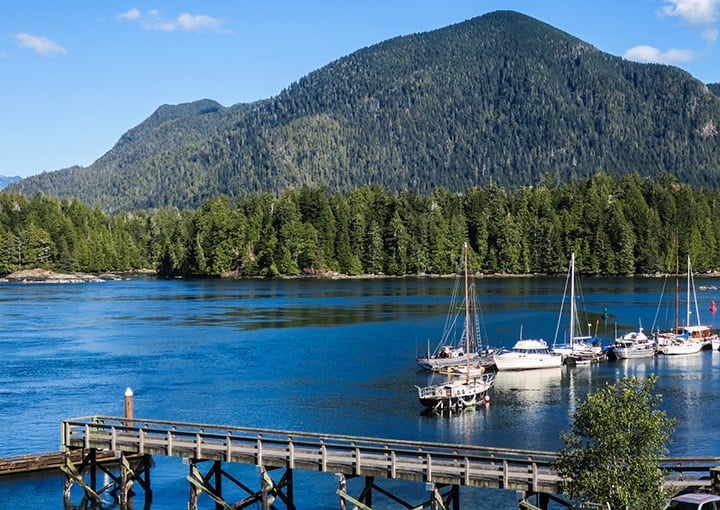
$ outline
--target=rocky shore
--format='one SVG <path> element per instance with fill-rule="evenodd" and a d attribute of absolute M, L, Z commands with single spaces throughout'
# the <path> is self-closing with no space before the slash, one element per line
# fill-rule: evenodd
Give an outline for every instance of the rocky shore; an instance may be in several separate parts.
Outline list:
<path fill-rule="evenodd" d="M 76 283 L 99 282 L 111 280 L 120 280 L 123 278 L 117 274 L 111 273 L 93 274 L 77 272 L 73 273 L 58 273 L 43 269 L 29 269 L 15 272 L 3 277 L 2 281 L 22 283 Z"/>

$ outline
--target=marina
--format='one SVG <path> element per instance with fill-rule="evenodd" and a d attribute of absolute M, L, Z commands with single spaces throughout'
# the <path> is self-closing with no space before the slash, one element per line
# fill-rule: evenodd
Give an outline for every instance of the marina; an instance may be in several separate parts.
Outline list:
<path fill-rule="evenodd" d="M 569 426 L 568 411 L 589 392 L 629 375 L 657 374 L 663 409 L 678 420 L 668 457 L 674 459 L 715 459 L 718 449 L 712 409 L 717 409 L 720 390 L 720 352 L 708 349 L 690 356 L 663 356 L 534 371 L 498 371 L 489 403 L 468 411 L 425 416 L 414 387 L 443 379 L 416 366 L 413 354 L 422 351 L 444 320 L 453 283 L 450 279 L 232 281 L 162 281 L 139 278 L 91 285 L 2 285 L 4 328 L 0 332 L 4 354 L 0 368 L 3 407 L 0 413 L 0 458 L 59 450 L 60 424 L 71 416 L 123 416 L 120 396 L 128 385 L 134 389 L 136 414 L 157 421 L 229 425 L 242 428 L 370 438 L 508 450 L 557 452 L 562 445 L 558 434 Z M 480 332 L 492 347 L 513 347 L 521 320 L 526 330 L 552 339 L 564 278 L 485 278 L 477 295 L 485 313 Z M 649 330 L 663 284 L 660 278 L 592 279 L 583 282 L 586 309 L 600 321 L 600 336 L 614 339 L 614 332 L 636 329 L 639 316 Z M 10 507 L 22 507 L 30 493 L 40 508 L 63 510 L 64 473 L 49 475 L 12 475 L 0 480 L 3 501 Z M 152 510 L 168 510 L 187 506 L 189 466 L 180 457 L 152 455 Z M 295 507 L 328 510 L 339 507 L 339 482 L 334 473 L 296 470 L 293 479 Z M 490 509 L 519 507 L 514 489 L 459 487 L 460 508 Z M 428 500 L 423 483 L 387 479 L 381 489 L 416 504 Z M 254 464 L 223 463 L 222 469 L 247 485 L 260 480 Z M 363 476 L 346 479 L 348 496 L 360 499 L 366 482 Z M 373 489 L 373 508 L 398 508 L 390 499 Z M 697 295 L 703 311 L 719 295 L 710 289 Z M 199 508 L 215 507 L 212 499 L 199 497 Z M 703 322 L 715 327 L 716 316 L 703 312 Z M 702 285 L 718 285 L 718 278 L 702 277 Z M 81 494 L 76 484 L 70 493 L 76 504 Z M 695 474 L 707 478 L 708 461 Z M 144 497 L 140 486 L 134 487 L 138 498 Z M 104 474 L 98 477 L 98 487 L 105 485 Z M 549 509 L 562 508 L 551 499 Z"/>

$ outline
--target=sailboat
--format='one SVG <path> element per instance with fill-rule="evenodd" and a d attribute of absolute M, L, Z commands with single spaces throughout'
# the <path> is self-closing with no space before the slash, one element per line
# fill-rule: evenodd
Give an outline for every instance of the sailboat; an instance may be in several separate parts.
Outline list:
<path fill-rule="evenodd" d="M 466 242 L 464 248 L 465 317 L 465 331 L 464 338 L 466 343 L 464 353 L 466 371 L 462 379 L 451 379 L 441 384 L 422 387 L 416 386 L 420 403 L 427 409 L 439 411 L 465 408 L 474 406 L 485 402 L 488 397 L 488 391 L 495 383 L 495 373 L 491 371 L 485 371 L 478 376 L 472 376 L 471 369 L 471 353 L 470 348 L 472 327 L 470 319 L 471 313 L 471 306 L 468 270 L 468 247 Z"/>
<path fill-rule="evenodd" d="M 465 371 L 466 359 L 468 355 L 475 370 L 490 368 L 493 363 L 489 347 L 483 351 L 479 333 L 479 307 L 476 303 L 475 284 L 467 282 L 463 283 L 463 278 L 461 273 L 456 280 L 442 336 L 435 349 L 431 352 L 429 344 L 425 355 L 416 357 L 416 363 L 420 368 L 449 375 L 453 375 Z M 469 311 L 470 319 L 468 324 L 464 323 L 466 311 Z M 465 294 L 461 293 L 465 284 Z"/>
<path fill-rule="evenodd" d="M 575 253 L 572 252 L 568 275 L 570 295 L 569 343 L 561 345 L 554 343 L 553 347 L 553 351 L 562 355 L 566 363 L 575 364 L 585 364 L 604 360 L 606 357 L 600 340 L 588 334 L 588 336 L 582 336 L 576 335 L 577 312 L 575 290 Z M 556 341 L 558 335 L 563 316 L 564 299 L 561 307 L 556 330 Z"/>
<path fill-rule="evenodd" d="M 691 261 L 688 255 L 687 262 L 687 283 L 686 316 L 685 325 L 678 325 L 679 315 L 678 311 L 679 301 L 678 297 L 679 287 L 679 262 L 676 256 L 676 280 L 675 303 L 675 326 L 673 331 L 657 333 L 657 342 L 660 352 L 667 355 L 674 355 L 693 354 L 699 352 L 706 345 L 710 345 L 718 341 L 718 335 L 713 333 L 710 326 L 700 324 L 700 319 L 692 274 Z M 698 321 L 696 325 L 691 325 L 691 291 L 692 293 L 692 300 L 695 304 L 695 314 Z"/>

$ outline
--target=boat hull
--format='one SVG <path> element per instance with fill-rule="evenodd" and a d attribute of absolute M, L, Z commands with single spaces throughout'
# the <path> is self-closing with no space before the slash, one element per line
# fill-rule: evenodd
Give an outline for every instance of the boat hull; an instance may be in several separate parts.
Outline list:
<path fill-rule="evenodd" d="M 664 345 L 660 349 L 663 354 L 668 355 L 686 355 L 698 353 L 702 350 L 703 344 L 699 342 L 688 341 L 686 342 Z"/>
<path fill-rule="evenodd" d="M 527 370 L 547 368 L 560 367 L 563 361 L 562 356 L 553 354 L 539 355 L 522 355 L 524 354 L 515 355 L 511 352 L 502 354 L 495 357 L 495 364 L 498 371 L 521 370 Z"/>
<path fill-rule="evenodd" d="M 612 352 L 617 359 L 635 359 L 650 358 L 655 355 L 655 347 L 649 348 L 621 348 L 615 347 Z"/>
<path fill-rule="evenodd" d="M 435 371 L 442 368 L 464 365 L 467 363 L 467 357 L 463 354 L 462 356 L 441 358 L 442 357 L 420 357 L 416 358 L 416 362 L 419 367 L 428 370 Z M 471 362 L 479 357 L 478 352 L 472 352 L 469 357 Z"/>

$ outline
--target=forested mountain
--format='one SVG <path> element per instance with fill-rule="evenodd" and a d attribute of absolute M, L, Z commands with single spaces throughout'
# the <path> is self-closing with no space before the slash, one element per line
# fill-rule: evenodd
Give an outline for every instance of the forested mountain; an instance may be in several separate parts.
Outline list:
<path fill-rule="evenodd" d="M 633 63 L 602 52 L 579 39 L 532 18 L 511 11 L 499 11 L 435 31 L 395 38 L 353 53 L 301 78 L 275 97 L 259 102 L 225 108 L 209 100 L 160 109 L 143 123 L 125 134 L 113 149 L 87 168 L 75 167 L 30 177 L 10 187 L 31 196 L 38 192 L 57 197 L 74 197 L 109 211 L 168 207 L 198 207 L 207 199 L 223 194 L 232 198 L 254 192 L 274 192 L 298 186 L 325 186 L 329 191 L 346 192 L 363 185 L 379 184 L 389 191 L 428 193 L 439 187 L 461 192 L 473 186 L 494 185 L 511 189 L 549 180 L 558 184 L 604 172 L 613 177 L 635 172 L 643 176 L 675 175 L 681 182 L 715 189 L 720 183 L 720 98 L 709 87 L 676 67 Z"/>

